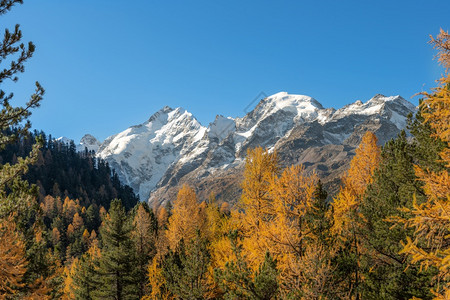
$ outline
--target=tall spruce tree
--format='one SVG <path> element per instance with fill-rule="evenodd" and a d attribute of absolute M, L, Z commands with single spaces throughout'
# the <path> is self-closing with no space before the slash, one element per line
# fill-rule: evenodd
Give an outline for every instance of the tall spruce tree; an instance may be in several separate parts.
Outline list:
<path fill-rule="evenodd" d="M 423 160 L 425 157 L 416 158 L 418 143 L 424 142 L 419 138 L 415 143 L 408 142 L 405 131 L 402 131 L 397 138 L 386 143 L 382 150 L 382 159 L 379 167 L 374 176 L 374 181 L 368 188 L 360 207 L 364 222 L 359 233 L 362 238 L 362 244 L 365 249 L 362 260 L 364 277 L 362 297 L 366 299 L 409 299 L 415 296 L 424 299 L 430 299 L 432 295 L 429 291 L 430 279 L 430 272 L 419 272 L 418 266 L 409 266 L 409 262 L 404 254 L 398 254 L 402 248 L 400 242 L 412 235 L 412 230 L 401 226 L 392 227 L 392 223 L 386 222 L 387 218 L 398 215 L 404 218 L 405 214 L 399 211 L 397 207 L 407 207 L 412 208 L 412 200 L 414 194 L 419 201 L 423 201 L 424 195 L 421 182 L 417 180 L 414 172 L 413 163 L 418 160 Z M 427 157 L 433 157 L 433 153 L 429 153 Z M 430 144 L 430 149 L 436 148 Z M 420 149 L 425 146 L 420 144 Z"/>
<path fill-rule="evenodd" d="M 201 237 L 198 231 L 196 236 L 188 242 L 186 246 L 182 239 L 175 251 L 170 250 L 163 262 L 162 273 L 164 277 L 166 286 L 175 298 L 180 299 L 205 299 L 212 289 L 211 284 L 208 282 L 207 273 L 210 262 L 210 255 L 207 246 L 207 241 Z"/>
<path fill-rule="evenodd" d="M 328 200 L 327 201 L 328 194 L 324 188 L 322 183 L 319 179 L 313 196 L 314 198 L 312 202 L 312 209 L 308 210 L 307 214 L 305 216 L 306 221 L 308 222 L 311 229 L 311 233 L 316 240 L 315 242 L 320 244 L 324 246 L 330 246 L 331 243 L 330 238 L 331 238 L 330 229 L 332 226 L 332 219 L 329 214 L 329 210 L 331 209 L 331 206 Z"/>
<path fill-rule="evenodd" d="M 76 299 L 84 299 L 86 300 L 95 299 L 95 292 L 99 284 L 98 268 L 98 264 L 100 255 L 100 251 L 97 247 L 93 247 L 82 256 L 79 260 L 75 260 L 72 267 L 73 269 L 72 282 L 70 286 L 71 292 Z"/>
<path fill-rule="evenodd" d="M 111 202 L 110 209 L 104 220 L 100 232 L 103 245 L 101 256 L 99 269 L 100 283 L 98 290 L 95 292 L 95 296 L 102 299 L 113 299 L 117 300 L 128 299 L 138 299 L 137 291 L 138 287 L 134 278 L 135 267 L 134 246 L 131 236 L 132 225 L 120 200 L 116 199 Z"/>

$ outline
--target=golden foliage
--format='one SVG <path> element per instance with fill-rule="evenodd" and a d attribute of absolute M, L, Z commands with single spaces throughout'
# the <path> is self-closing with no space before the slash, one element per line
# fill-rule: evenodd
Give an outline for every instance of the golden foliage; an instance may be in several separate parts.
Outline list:
<path fill-rule="evenodd" d="M 233 255 L 233 253 L 229 239 L 226 235 L 235 228 L 231 218 L 226 215 L 224 215 L 215 203 L 210 203 L 206 208 L 206 221 L 205 234 L 210 242 L 209 247 L 209 251 L 211 255 L 211 270 L 210 274 L 212 274 L 212 269 L 218 267 L 222 268 L 225 264 Z"/>
<path fill-rule="evenodd" d="M 11 216 L 0 220 L 0 298 L 11 296 L 15 294 L 18 288 L 23 286 L 22 280 L 23 276 L 26 271 L 27 262 L 25 256 L 25 247 L 24 243 L 16 230 L 16 226 L 13 217 Z"/>
<path fill-rule="evenodd" d="M 67 219 L 72 219 L 77 212 L 80 207 L 75 201 L 66 197 L 63 204 L 63 211 Z"/>
<path fill-rule="evenodd" d="M 82 236 L 82 240 L 84 244 L 88 245 L 89 243 L 90 234 L 89 233 L 87 229 L 86 228 L 83 232 Z"/>
<path fill-rule="evenodd" d="M 72 224 L 74 228 L 74 230 L 78 230 L 82 228 L 84 226 L 84 222 L 82 218 L 79 214 L 78 212 L 74 214 Z"/>
<path fill-rule="evenodd" d="M 40 205 L 42 209 L 45 216 L 52 217 L 50 216 L 54 213 L 55 209 L 57 213 L 62 213 L 62 206 L 63 206 L 60 198 L 55 198 L 49 195 L 47 195 L 44 199 L 43 201 Z"/>
<path fill-rule="evenodd" d="M 308 211 L 311 211 L 313 196 L 318 179 L 315 173 L 308 176 L 303 166 L 292 166 L 284 170 L 282 174 L 279 178 L 274 177 L 272 180 L 270 193 L 273 200 L 272 205 L 275 214 L 266 225 L 262 233 L 266 242 L 266 246 L 270 253 L 278 260 L 278 267 L 281 272 L 280 276 L 283 281 L 287 281 L 291 278 L 298 277 L 298 268 L 301 263 L 301 257 L 304 253 L 305 242 L 305 238 L 310 235 L 310 231 L 304 219 Z"/>
<path fill-rule="evenodd" d="M 424 183 L 424 191 L 427 197 L 425 203 L 419 204 L 414 200 L 413 209 L 401 208 L 405 212 L 411 216 L 407 218 L 391 218 L 397 222 L 414 229 L 414 238 L 406 240 L 402 253 L 408 254 L 412 259 L 412 263 L 419 263 L 422 268 L 435 267 L 438 271 L 436 282 L 433 292 L 436 299 L 450 299 L 450 177 L 448 171 L 450 164 L 450 73 L 441 79 L 438 87 L 433 89 L 433 93 L 423 93 L 425 98 L 421 105 L 424 122 L 429 124 L 435 131 L 434 136 L 448 145 L 440 154 L 442 161 L 447 168 L 437 172 L 423 169 L 419 166 L 415 167 L 416 176 Z M 439 51 L 438 55 L 440 63 L 448 70 L 450 63 L 450 48 L 449 33 L 442 30 L 436 39 L 432 38 L 432 42 Z"/>
<path fill-rule="evenodd" d="M 332 204 L 333 208 L 332 212 L 333 224 L 331 231 L 336 237 L 342 247 L 344 242 L 348 242 L 349 251 L 354 254 L 356 261 L 354 269 L 350 271 L 351 276 L 351 280 L 349 289 L 350 293 L 358 293 L 358 287 L 362 279 L 359 271 L 360 257 L 364 249 L 361 249 L 360 237 L 357 234 L 358 229 L 363 226 L 359 208 L 367 187 L 373 180 L 373 176 L 381 160 L 381 149 L 377 145 L 377 137 L 371 132 L 366 132 L 362 139 L 360 144 L 356 150 L 356 154 L 350 163 L 350 168 L 341 180 L 343 184 L 338 194 L 334 199 Z"/>
<path fill-rule="evenodd" d="M 346 175 L 342 179 L 344 187 L 349 190 L 358 197 L 362 197 L 366 188 L 373 180 L 373 175 L 381 160 L 381 150 L 379 146 L 377 146 L 377 138 L 372 132 L 368 131 L 362 138 L 361 143 L 355 151 L 355 156 L 350 163 L 350 167 Z"/>
<path fill-rule="evenodd" d="M 356 150 L 356 153 L 350 164 L 350 168 L 342 179 L 343 186 L 341 188 L 339 193 L 334 200 L 333 205 L 333 217 L 334 223 L 332 228 L 332 232 L 340 237 L 341 240 L 346 240 L 349 235 L 352 235 L 356 227 L 355 218 L 358 213 L 358 209 L 367 186 L 373 181 L 373 175 L 381 160 L 381 149 L 377 145 L 377 137 L 371 132 L 366 132 L 359 146 Z"/>
<path fill-rule="evenodd" d="M 298 285 L 298 289 L 302 294 L 302 299 L 329 299 L 328 296 L 333 293 L 331 285 L 335 268 L 332 266 L 330 257 L 327 249 L 319 244 L 311 243 L 306 247 L 304 255 L 302 257 L 298 272 L 300 275 L 297 281 Z M 296 286 L 293 283 L 292 286 Z"/>
<path fill-rule="evenodd" d="M 169 219 L 168 230 L 167 228 L 166 234 L 170 248 L 174 250 L 182 238 L 187 243 L 196 236 L 196 231 L 201 229 L 204 225 L 204 216 L 201 210 L 194 190 L 187 185 L 183 185 L 179 191 L 176 200 L 173 204 L 173 212 Z"/>
<path fill-rule="evenodd" d="M 273 214 L 271 207 L 271 201 L 269 195 L 269 187 L 273 177 L 277 175 L 279 171 L 278 159 L 276 153 L 270 153 L 260 147 L 253 149 L 249 149 L 247 153 L 244 175 L 244 179 L 242 183 L 242 190 L 241 205 L 249 218 L 247 218 L 248 224 L 254 230 L 258 228 L 259 219 L 265 215 Z"/>
<path fill-rule="evenodd" d="M 78 258 L 74 258 L 71 264 L 67 264 L 64 268 L 63 276 L 64 280 L 64 299 L 75 299 L 73 282 L 73 278 L 77 268 L 79 262 Z"/>
<path fill-rule="evenodd" d="M 164 228 L 167 225 L 169 216 L 167 209 L 164 207 L 159 207 L 157 216 L 158 222 L 158 224 L 160 228 Z"/>
<path fill-rule="evenodd" d="M 230 212 L 230 206 L 228 202 L 223 202 L 220 207 L 220 211 L 222 214 L 226 214 Z"/>
<path fill-rule="evenodd" d="M 107 213 L 106 209 L 102 206 L 100 206 L 99 213 L 100 217 L 103 218 L 107 215 Z"/>
<path fill-rule="evenodd" d="M 159 264 L 156 256 L 149 265 L 148 270 L 149 286 L 151 286 L 151 292 L 149 296 L 142 297 L 144 300 L 157 299 L 165 300 L 166 299 L 171 299 L 168 291 L 164 288 L 165 280 L 164 276 L 162 274 L 162 269 Z"/>
<path fill-rule="evenodd" d="M 438 55 L 437 55 L 439 63 L 446 68 L 446 70 L 450 69 L 450 34 L 442 29 L 440 29 L 440 32 L 435 39 L 432 35 L 431 37 L 430 35 L 431 39 L 430 43 L 432 43 L 435 49 L 438 49 Z"/>
<path fill-rule="evenodd" d="M 74 231 L 74 226 L 71 224 L 69 224 L 67 230 L 67 236 L 69 237 L 73 235 L 75 230 Z"/>
<path fill-rule="evenodd" d="M 257 148 L 248 150 L 244 172 L 244 178 L 242 184 L 242 195 L 239 207 L 243 212 L 236 214 L 241 221 L 242 231 L 244 238 L 242 242 L 243 249 L 250 266 L 255 269 L 263 262 L 267 246 L 267 242 L 261 234 L 264 230 L 265 225 L 274 215 L 273 202 L 270 196 L 270 186 L 274 176 L 277 176 L 279 169 L 276 153 L 271 153 L 259 147 Z"/>
<path fill-rule="evenodd" d="M 137 212 L 133 221 L 134 229 L 132 233 L 133 238 L 140 253 L 148 253 L 153 246 L 155 237 L 151 229 L 152 226 L 151 222 L 150 215 L 146 210 L 143 205 L 139 205 Z"/>
<path fill-rule="evenodd" d="M 257 148 L 248 152 L 248 156 L 246 161 L 242 200 L 240 204 L 241 212 L 232 211 L 230 224 L 235 219 L 240 219 L 240 224 L 234 228 L 239 228 L 243 233 L 242 247 L 244 256 L 250 266 L 255 270 L 263 262 L 265 253 L 269 251 L 276 260 L 283 295 L 295 289 L 303 289 L 301 278 L 305 278 L 308 276 L 305 269 L 306 263 L 313 260 L 312 253 L 319 251 L 321 255 L 326 252 L 318 249 L 312 250 L 314 237 L 306 219 L 306 215 L 314 212 L 313 201 L 318 179 L 316 173 L 308 174 L 302 165 L 288 167 L 279 175 L 280 169 L 278 165 L 276 154 Z M 325 271 L 330 266 L 328 262 L 315 268 L 323 268 L 320 275 L 327 279 L 330 271 Z"/>

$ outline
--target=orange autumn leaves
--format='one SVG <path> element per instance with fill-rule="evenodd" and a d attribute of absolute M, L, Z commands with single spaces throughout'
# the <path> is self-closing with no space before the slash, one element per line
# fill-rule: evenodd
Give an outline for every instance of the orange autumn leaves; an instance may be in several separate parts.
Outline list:
<path fill-rule="evenodd" d="M 3 294 L 14 294 L 17 289 L 23 286 L 22 279 L 26 271 L 27 262 L 25 256 L 25 245 L 16 229 L 15 222 L 11 216 L 0 221 L 0 254 L 1 258 L 0 263 L 0 297 L 1 299 Z"/>
<path fill-rule="evenodd" d="M 267 251 L 271 254 L 277 262 L 278 276 L 281 294 L 286 296 L 293 291 L 310 295 L 320 295 L 331 288 L 333 249 L 318 236 L 311 218 L 318 214 L 317 209 L 319 178 L 314 172 L 307 172 L 302 165 L 292 166 L 282 169 L 278 162 L 277 154 L 260 148 L 256 148 L 248 151 L 242 185 L 242 198 L 229 214 L 223 215 L 214 200 L 200 204 L 193 189 L 184 185 L 180 190 L 167 223 L 167 227 L 159 239 L 174 251 L 182 239 L 186 244 L 195 238 L 197 233 L 208 240 L 211 257 L 208 280 L 213 283 L 213 268 L 223 268 L 226 262 L 236 260 L 231 243 L 227 235 L 231 230 L 238 230 L 241 236 L 242 254 L 249 266 L 256 271 L 264 261 Z M 370 131 L 364 137 L 344 181 L 343 193 L 347 193 L 353 200 L 349 202 L 341 194 L 335 201 L 336 209 L 343 221 L 334 220 L 333 214 L 323 212 L 322 216 L 328 224 L 336 223 L 336 235 L 344 236 L 345 228 L 352 218 L 351 212 L 356 210 L 366 187 L 369 183 L 380 159 L 380 150 L 376 143 L 376 137 Z M 156 288 L 151 292 L 153 297 L 165 298 L 161 274 L 161 265 L 163 254 L 158 254 L 149 267 L 150 284 Z"/>
<path fill-rule="evenodd" d="M 349 171 L 342 177 L 342 186 L 337 196 L 334 200 L 333 207 L 334 208 L 333 215 L 334 224 L 331 230 L 342 239 L 347 239 L 349 235 L 353 235 L 357 225 L 356 220 L 360 203 L 367 187 L 373 180 L 373 175 L 381 160 L 381 151 L 377 144 L 377 138 L 373 133 L 367 132 L 363 137 L 359 146 L 356 150 L 356 155 L 351 161 Z"/>
<path fill-rule="evenodd" d="M 303 166 L 292 166 L 286 169 L 279 175 L 280 170 L 276 153 L 270 153 L 260 148 L 256 148 L 248 153 L 243 186 L 242 199 L 239 206 L 243 211 L 239 216 L 239 225 L 244 235 L 243 248 L 250 265 L 255 269 L 263 262 L 265 252 L 269 251 L 278 262 L 278 267 L 281 272 L 281 277 L 290 277 L 298 276 L 297 272 L 299 263 L 297 259 L 303 251 L 304 241 L 310 231 L 302 220 L 308 211 L 312 209 L 313 194 L 318 181 L 316 174 L 307 174 Z"/>

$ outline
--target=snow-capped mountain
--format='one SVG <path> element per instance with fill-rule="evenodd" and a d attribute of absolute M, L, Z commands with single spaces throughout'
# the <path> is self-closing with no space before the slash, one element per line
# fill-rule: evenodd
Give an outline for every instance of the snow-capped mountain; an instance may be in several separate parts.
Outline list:
<path fill-rule="evenodd" d="M 81 152 L 86 150 L 91 151 L 97 152 L 101 144 L 95 137 L 89 134 L 85 134 L 81 139 L 80 142 L 77 146 L 77 151 L 79 151 Z"/>
<path fill-rule="evenodd" d="M 172 109 L 166 106 L 162 109 L 151 116 L 149 120 L 142 124 L 131 127 L 120 133 L 107 138 L 102 144 L 98 150 L 97 155 L 102 158 L 108 161 L 111 167 L 115 169 L 122 181 L 132 187 L 136 193 L 140 195 L 141 199 L 147 199 L 151 190 L 156 186 L 171 164 L 180 159 L 184 156 L 190 154 L 197 144 L 205 134 L 206 130 L 190 113 L 181 108 Z"/>
<path fill-rule="evenodd" d="M 67 144 L 71 144 L 69 143 L 73 142 L 73 140 L 63 136 L 61 137 L 55 139 L 55 140 L 61 143 Z"/>
<path fill-rule="evenodd" d="M 55 139 L 55 141 L 65 144 L 69 145 L 72 143 L 74 143 L 77 152 L 84 152 L 85 150 L 97 152 L 101 144 L 95 137 L 89 134 L 85 134 L 81 139 L 79 143 L 75 144 L 74 140 L 63 136 Z"/>
<path fill-rule="evenodd" d="M 377 95 L 365 103 L 358 101 L 339 109 L 325 108 L 316 100 L 308 96 L 290 94 L 281 92 L 264 99 L 250 112 L 241 118 L 224 117 L 220 115 L 207 127 L 202 126 L 190 113 L 181 108 L 172 109 L 166 106 L 141 125 L 133 126 L 120 133 L 106 139 L 98 148 L 97 155 L 106 160 L 116 171 L 122 181 L 132 187 L 142 200 L 159 203 L 173 199 L 177 189 L 183 183 L 188 183 L 197 188 L 200 198 L 206 198 L 210 191 L 214 191 L 219 197 L 227 198 L 234 197 L 239 189 L 239 180 L 247 149 L 259 146 L 278 151 L 283 164 L 304 163 L 307 168 L 314 169 L 323 177 L 324 182 L 332 184 L 344 169 L 360 139 L 366 130 L 372 130 L 378 137 L 381 144 L 394 137 L 406 126 L 407 115 L 416 110 L 413 105 L 399 96 L 388 97 Z"/>

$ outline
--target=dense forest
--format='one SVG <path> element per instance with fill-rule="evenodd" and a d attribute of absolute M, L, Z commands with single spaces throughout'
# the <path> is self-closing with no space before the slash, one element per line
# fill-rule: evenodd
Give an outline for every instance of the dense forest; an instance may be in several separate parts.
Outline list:
<path fill-rule="evenodd" d="M 94 154 L 88 151 L 78 152 L 73 141 L 69 144 L 56 140 L 42 132 L 36 131 L 22 136 L 13 143 L 8 145 L 0 154 L 0 163 L 16 163 L 19 157 L 25 157 L 32 149 L 34 143 L 39 139 L 41 143 L 41 147 L 37 155 L 37 160 L 35 164 L 30 165 L 28 171 L 23 177 L 28 183 L 37 185 L 41 202 L 47 194 L 54 197 L 78 199 L 81 205 L 88 207 L 90 205 L 103 206 L 108 210 L 111 199 L 119 198 L 127 209 L 134 207 L 138 199 L 130 187 L 121 184 L 117 175 L 104 160 L 96 158 Z M 9 135 L 16 134 L 17 130 L 4 133 Z"/>
<path fill-rule="evenodd" d="M 330 202 L 317 174 L 306 172 L 302 164 L 282 168 L 277 153 L 260 148 L 250 149 L 247 154 L 241 196 L 232 207 L 228 202 L 217 203 L 213 193 L 207 202 L 197 202 L 195 186 L 180 186 L 178 196 L 166 207 L 152 207 L 139 202 L 129 187 L 123 186 L 105 161 L 96 159 L 90 152 L 77 153 L 74 145 L 60 143 L 40 132 L 30 133 L 30 124 L 27 120 L 43 99 L 44 89 L 36 82 L 36 90 L 23 108 L 10 105 L 13 95 L 0 90 L 0 135 L 1 158 L 0 173 L 0 299 L 450 299 L 450 73 L 450 34 L 442 30 L 431 42 L 438 51 L 438 58 L 446 72 L 432 91 L 423 94 L 418 113 L 410 118 L 407 130 L 381 147 L 372 132 L 365 134 L 347 171 L 343 176 L 338 194 Z M 6 57 L 16 58 L 0 72 L 0 85 L 6 80 L 16 81 L 16 75 L 24 71 L 24 63 L 33 55 L 35 48 L 32 43 L 22 44 L 20 26 L 7 30 L 0 46 L 1 68 Z M 0 0 L 0 15 L 8 11 L 21 0 Z"/>

